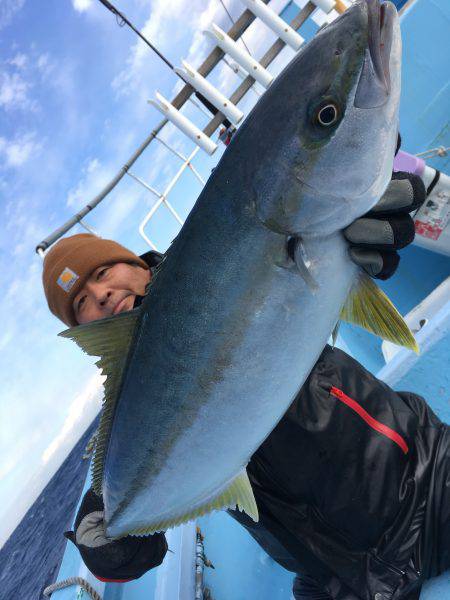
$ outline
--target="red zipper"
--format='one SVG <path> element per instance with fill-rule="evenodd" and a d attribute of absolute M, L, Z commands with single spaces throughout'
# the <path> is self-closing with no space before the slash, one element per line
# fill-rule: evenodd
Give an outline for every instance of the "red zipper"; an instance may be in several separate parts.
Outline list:
<path fill-rule="evenodd" d="M 375 419 L 357 402 L 348 396 L 341 390 L 333 386 L 330 391 L 332 395 L 340 400 L 353 410 L 372 428 L 381 434 L 389 438 L 400 447 L 405 454 L 407 454 L 409 450 L 408 446 L 403 437 L 393 430 Z"/>

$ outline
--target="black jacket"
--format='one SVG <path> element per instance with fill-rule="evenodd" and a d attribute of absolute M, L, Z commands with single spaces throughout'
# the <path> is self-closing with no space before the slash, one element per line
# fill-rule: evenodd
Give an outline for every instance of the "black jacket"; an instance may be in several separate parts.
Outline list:
<path fill-rule="evenodd" d="M 289 571 L 310 573 L 336 600 L 395 600 L 415 597 L 422 581 L 438 574 L 450 566 L 450 428 L 439 420 L 423 399 L 410 393 L 396 392 L 380 381 L 342 351 L 327 346 L 295 400 L 279 423 L 252 457 L 247 469 L 259 509 L 260 521 L 256 524 L 243 513 L 229 510 L 230 514 L 244 526 L 267 553 Z M 142 257 L 153 267 L 159 256 L 150 252 Z"/>
<path fill-rule="evenodd" d="M 289 570 L 310 573 L 336 600 L 383 600 L 405 598 L 425 579 L 438 574 L 450 566 L 450 476 L 449 427 L 440 421 L 422 398 L 408 393 L 397 393 L 377 379 L 344 352 L 327 346 L 295 400 L 276 427 L 252 457 L 247 469 L 260 513 L 260 521 L 256 524 L 240 511 L 229 511 L 273 558 Z"/>

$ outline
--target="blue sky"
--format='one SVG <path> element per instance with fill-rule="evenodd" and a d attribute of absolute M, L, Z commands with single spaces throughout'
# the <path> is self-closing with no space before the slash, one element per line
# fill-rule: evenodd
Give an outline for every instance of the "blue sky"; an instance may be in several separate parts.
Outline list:
<path fill-rule="evenodd" d="M 56 335 L 65 327 L 49 313 L 41 287 L 42 259 L 34 253 L 36 244 L 88 202 L 119 169 L 162 116 L 146 102 L 158 90 L 169 99 L 181 86 L 172 72 L 127 28 L 119 29 L 113 16 L 96 0 L 3 0 L 0 6 L 0 202 L 1 217 L 0 252 L 2 282 L 0 344 L 1 361 L 0 422 L 0 501 L 1 545 L 100 408 L 101 383 L 92 359 L 81 354 L 77 347 Z M 231 24 L 219 0 L 117 0 L 116 5 L 178 66 L 183 58 L 198 67 L 213 45 L 201 32 L 213 21 L 226 30 Z M 86 221 L 103 237 L 116 239 L 139 254 L 149 249 L 136 229 L 155 199 L 128 177 Z M 161 191 L 180 165 L 159 143 L 155 143 L 132 170 Z M 188 172 L 169 199 L 184 217 L 201 189 L 196 179 Z M 177 222 L 162 210 L 148 229 L 148 235 L 163 251 L 178 231 Z M 260 57 L 275 37 L 259 22 L 246 33 L 247 44 L 256 57 Z M 223 62 L 210 77 L 225 93 L 235 88 L 239 80 Z M 161 136 L 187 155 L 194 146 L 169 125 Z M 200 152 L 194 163 L 205 179 L 220 155 L 221 149 L 211 158 Z M 202 128 L 207 118 L 190 104 L 183 112 Z M 293 54 L 288 49 L 270 70 L 275 74 Z M 244 9 L 236 0 L 225 1 L 234 18 Z M 240 106 L 247 111 L 258 96 L 250 93 Z M 275 0 L 270 4 L 278 11 L 288 2 Z M 324 15 L 317 10 L 315 17 L 319 23 Z"/>

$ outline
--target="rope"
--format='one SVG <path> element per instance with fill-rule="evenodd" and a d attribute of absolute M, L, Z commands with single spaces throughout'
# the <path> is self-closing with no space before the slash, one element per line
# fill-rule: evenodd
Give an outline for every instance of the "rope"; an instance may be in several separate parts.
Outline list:
<path fill-rule="evenodd" d="M 49 596 L 55 591 L 63 589 L 72 585 L 78 585 L 83 590 L 87 592 L 93 600 L 102 600 L 101 596 L 98 593 L 86 580 L 80 577 L 72 577 L 53 584 L 44 589 L 43 595 Z"/>
<path fill-rule="evenodd" d="M 231 15 L 225 4 L 223 0 L 219 0 L 219 1 L 227 14 L 230 20 L 233 25 L 235 24 L 235 21 Z M 245 41 L 243 38 L 242 34 L 240 38 L 240 40 L 243 44 L 249 54 L 252 56 L 252 54 Z"/>
<path fill-rule="evenodd" d="M 450 147 L 438 146 L 440 147 L 435 148 L 416 154 L 416 156 L 424 158 L 431 158 L 435 156 L 446 157 L 450 148 Z"/>

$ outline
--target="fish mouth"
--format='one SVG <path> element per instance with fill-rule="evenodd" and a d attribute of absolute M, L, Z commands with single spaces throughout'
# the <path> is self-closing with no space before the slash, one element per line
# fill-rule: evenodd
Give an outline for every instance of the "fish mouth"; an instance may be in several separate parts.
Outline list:
<path fill-rule="evenodd" d="M 354 106 L 358 108 L 376 108 L 382 106 L 387 102 L 391 90 L 389 64 L 393 35 L 394 24 L 396 16 L 396 8 L 389 2 L 380 4 L 378 0 L 365 0 L 360 6 L 367 10 L 368 28 L 368 41 L 362 69 L 355 96 Z"/>

